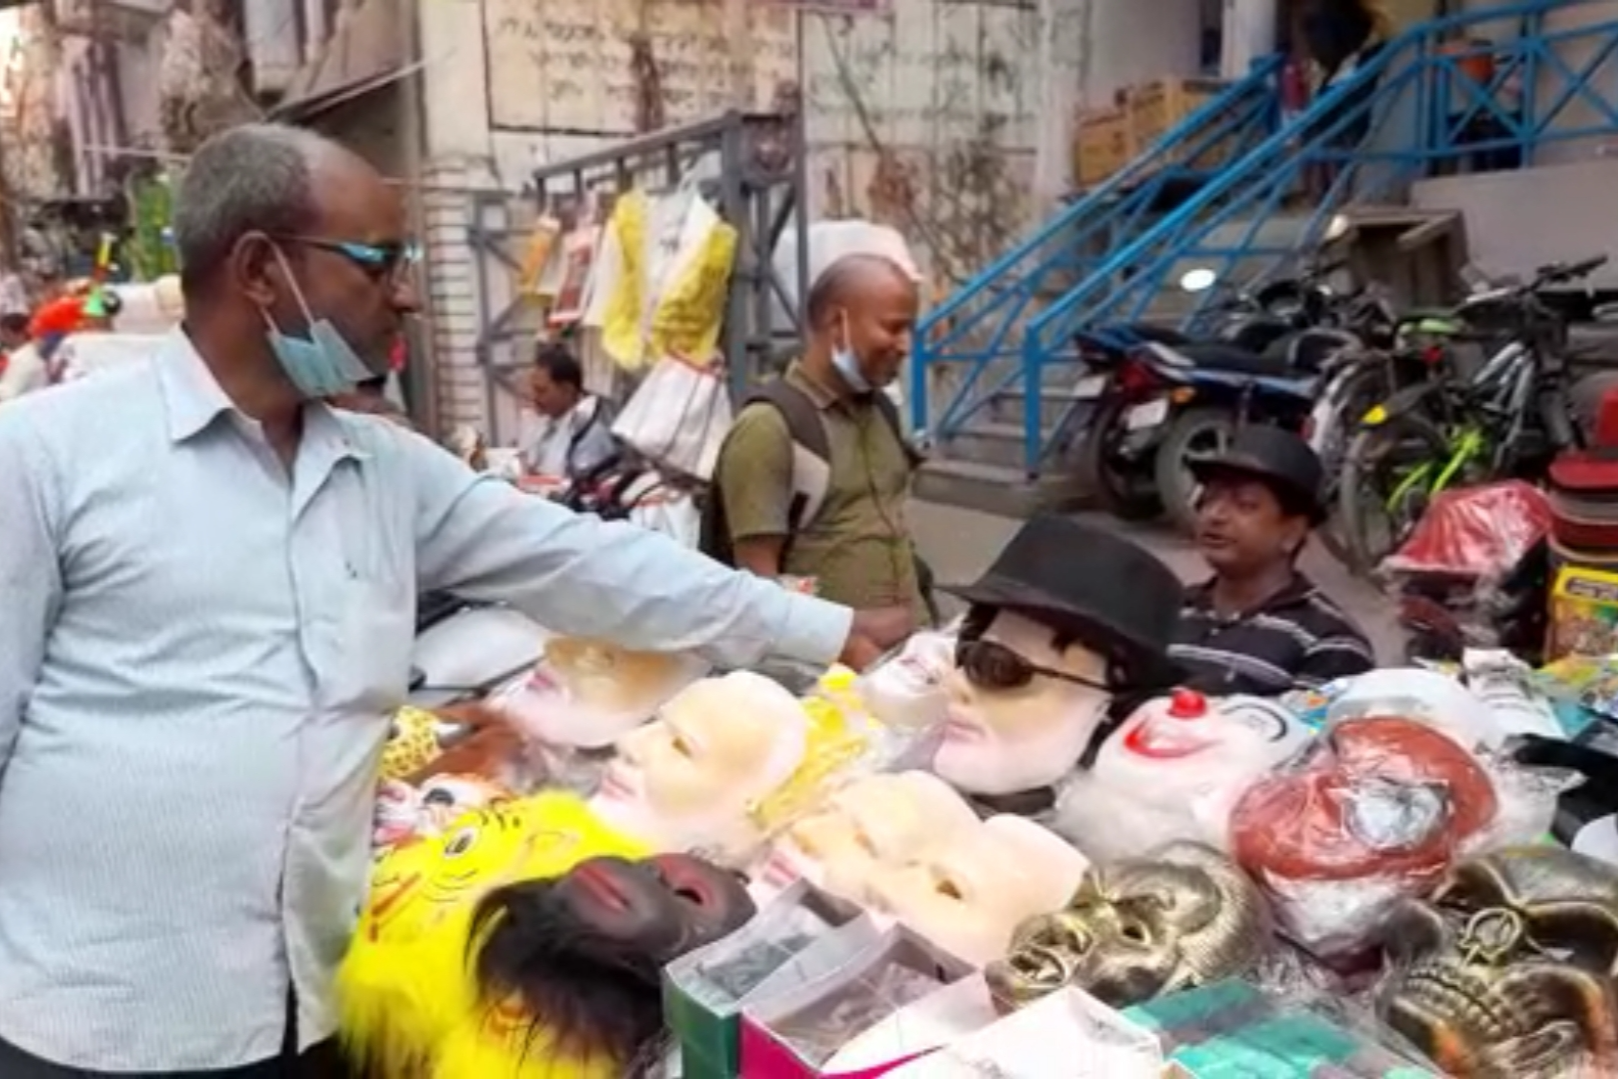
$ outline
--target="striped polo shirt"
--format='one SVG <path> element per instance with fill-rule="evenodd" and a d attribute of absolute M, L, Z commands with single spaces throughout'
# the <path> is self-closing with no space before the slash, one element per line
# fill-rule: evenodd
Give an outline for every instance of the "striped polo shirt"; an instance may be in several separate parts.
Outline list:
<path fill-rule="evenodd" d="M 1290 584 L 1253 608 L 1230 616 L 1214 609 L 1212 580 L 1188 591 L 1170 655 L 1185 673 L 1187 686 L 1212 694 L 1276 695 L 1300 686 L 1311 687 L 1374 668 L 1374 654 L 1365 634 L 1343 610 L 1302 574 L 1296 574 Z"/>

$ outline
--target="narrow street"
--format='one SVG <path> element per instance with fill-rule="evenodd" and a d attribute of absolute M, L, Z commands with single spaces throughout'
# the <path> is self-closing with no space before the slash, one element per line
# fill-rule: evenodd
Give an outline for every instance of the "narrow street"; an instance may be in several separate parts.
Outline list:
<path fill-rule="evenodd" d="M 923 556 L 930 562 L 940 583 L 965 583 L 981 572 L 1018 527 L 1019 521 L 940 504 L 917 501 L 912 503 L 912 528 Z M 1302 569 L 1357 620 L 1370 637 L 1382 664 L 1399 663 L 1403 647 L 1390 602 L 1368 583 L 1354 579 L 1317 543 L 1304 556 Z M 1199 580 L 1205 573 L 1200 559 L 1191 542 L 1163 528 L 1124 525 L 1103 513 L 1086 513 L 1079 516 L 1088 523 L 1121 531 L 1154 552 L 1187 581 Z"/>

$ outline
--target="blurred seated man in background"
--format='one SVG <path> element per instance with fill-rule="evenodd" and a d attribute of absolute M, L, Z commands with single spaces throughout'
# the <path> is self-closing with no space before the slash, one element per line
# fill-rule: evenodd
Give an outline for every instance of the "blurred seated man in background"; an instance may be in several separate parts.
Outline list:
<path fill-rule="evenodd" d="M 1237 435 L 1228 452 L 1193 466 L 1202 487 L 1196 542 L 1215 577 L 1189 591 L 1171 656 L 1188 676 L 1185 685 L 1212 694 L 1276 695 L 1298 687 L 1311 687 L 1371 669 L 1375 663 L 1368 639 L 1345 612 L 1296 568 L 1297 559 L 1326 512 L 1321 497 L 1324 469 L 1312 449 L 1297 435 L 1269 426 L 1252 426 Z"/>
<path fill-rule="evenodd" d="M 585 476 L 616 458 L 619 450 L 611 434 L 610 408 L 598 397 L 583 390 L 581 365 L 566 345 L 555 343 L 540 345 L 529 380 L 530 402 L 540 424 L 522 448 L 523 467 L 531 474 L 568 481 Z"/>

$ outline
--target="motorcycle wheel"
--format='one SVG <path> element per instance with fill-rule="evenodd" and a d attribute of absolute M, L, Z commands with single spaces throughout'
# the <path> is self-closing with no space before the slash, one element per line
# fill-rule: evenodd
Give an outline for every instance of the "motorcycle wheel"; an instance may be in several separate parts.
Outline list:
<path fill-rule="evenodd" d="M 1168 518 L 1178 530 L 1187 535 L 1195 534 L 1199 486 L 1187 465 L 1188 457 L 1214 456 L 1227 450 L 1236 432 L 1237 416 L 1229 410 L 1209 407 L 1186 410 L 1174 419 L 1156 454 L 1155 469 L 1157 488 Z"/>
<path fill-rule="evenodd" d="M 1403 543 L 1426 509 L 1430 491 L 1418 483 L 1402 497 L 1401 505 L 1389 506 L 1393 490 L 1412 468 L 1444 460 L 1450 450 L 1441 430 L 1423 417 L 1409 415 L 1392 418 L 1381 426 L 1361 431 L 1354 439 L 1345 458 L 1338 490 L 1338 520 L 1349 558 L 1348 566 L 1355 574 L 1367 575 Z"/>
<path fill-rule="evenodd" d="M 1114 458 L 1113 447 L 1124 433 L 1123 419 L 1129 408 L 1122 400 L 1104 403 L 1090 422 L 1077 464 L 1081 479 L 1090 488 L 1099 507 L 1118 519 L 1131 522 L 1151 520 L 1163 512 L 1163 504 L 1149 471 L 1138 467 L 1129 470 Z"/>

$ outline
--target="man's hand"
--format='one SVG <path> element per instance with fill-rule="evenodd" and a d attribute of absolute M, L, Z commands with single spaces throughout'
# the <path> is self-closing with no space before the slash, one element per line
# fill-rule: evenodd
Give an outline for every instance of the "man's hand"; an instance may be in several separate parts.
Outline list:
<path fill-rule="evenodd" d="M 907 606 L 855 611 L 849 636 L 839 662 L 857 671 L 864 671 L 883 655 L 909 637 L 916 629 L 914 614 Z"/>

